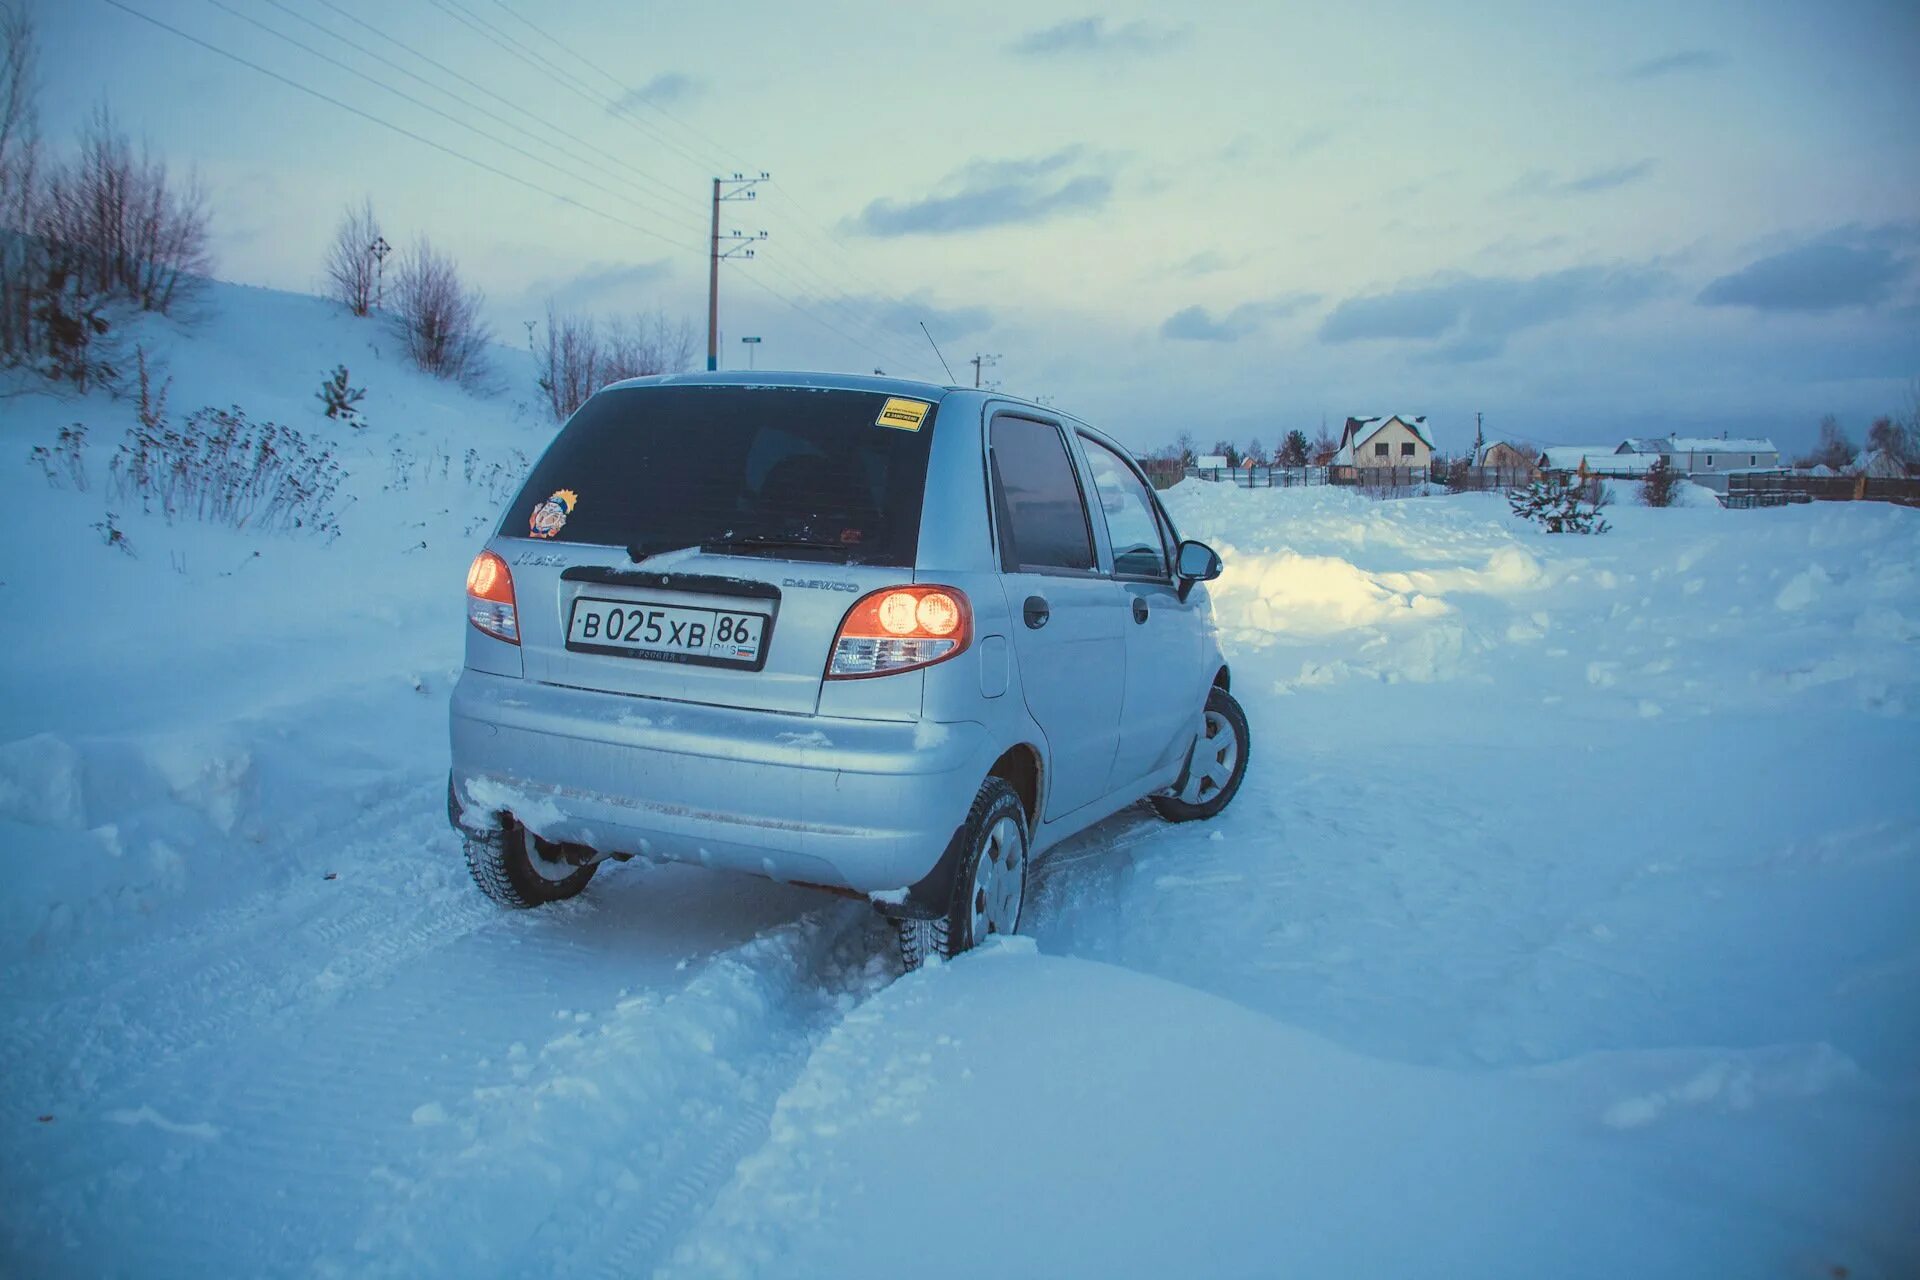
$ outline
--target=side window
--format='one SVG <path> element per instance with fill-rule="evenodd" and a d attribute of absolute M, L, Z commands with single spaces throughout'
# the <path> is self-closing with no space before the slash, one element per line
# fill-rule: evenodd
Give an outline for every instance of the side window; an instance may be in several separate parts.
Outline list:
<path fill-rule="evenodd" d="M 1115 576 L 1167 579 L 1169 571 L 1166 549 L 1150 492 L 1121 458 L 1099 442 L 1082 435 L 1081 439 L 1094 480 L 1094 486 L 1108 529 L 1113 550 Z"/>
<path fill-rule="evenodd" d="M 1404 457 L 1412 457 L 1415 453 L 1415 445 L 1410 442 L 1402 442 L 1400 449 L 1400 454 Z"/>
<path fill-rule="evenodd" d="M 1056 427 L 1029 419 L 1003 416 L 992 421 L 990 449 L 999 521 L 1002 564 L 1005 571 L 1091 570 L 1095 563 L 1085 508 L 1065 443 Z"/>

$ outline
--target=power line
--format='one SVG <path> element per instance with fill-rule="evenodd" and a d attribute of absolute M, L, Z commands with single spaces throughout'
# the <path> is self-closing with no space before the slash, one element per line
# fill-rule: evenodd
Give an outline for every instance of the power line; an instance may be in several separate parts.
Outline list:
<path fill-rule="evenodd" d="M 457 0 L 432 0 L 435 6 L 478 33 L 517 59 L 603 111 L 702 169 L 711 172 L 714 167 L 701 158 L 690 154 L 659 133 L 622 110 L 618 101 L 591 92 L 550 60 L 534 52 L 521 42 L 474 14 Z"/>
<path fill-rule="evenodd" d="M 897 307 L 902 315 L 912 314 L 918 308 L 896 296 L 854 267 L 844 252 L 845 246 L 823 228 L 816 233 L 805 225 L 813 220 L 800 203 L 777 179 L 770 179 L 770 184 L 785 196 L 798 218 L 795 224 L 798 230 L 850 274 L 862 278 L 878 298 Z M 564 55 L 597 74 L 606 82 L 624 91 L 629 87 L 621 79 L 520 13 L 504 0 L 492 0 L 495 6 Z M 730 150 L 662 107 L 641 97 L 639 103 L 706 145 L 731 158 Z M 848 309 L 859 309 L 860 303 L 848 291 L 838 288 L 821 273 L 821 278 L 827 289 L 845 299 Z M 863 319 L 862 324 L 877 331 L 891 333 L 882 326 Z M 460 0 L 443 0 L 462 9 L 466 7 Z M 550 68 L 554 67 L 552 60 L 541 57 L 540 62 Z M 735 166 L 750 171 L 753 167 L 741 163 Z M 687 156 L 686 150 L 675 147 L 679 154 Z M 609 102 L 610 109 L 622 104 Z M 674 145 L 663 138 L 659 139 L 668 145 Z M 500 30 L 489 23 L 489 29 Z M 795 258 L 796 265 L 804 260 Z M 650 136 L 661 137 L 650 131 Z"/>
<path fill-rule="evenodd" d="M 208 4 L 244 21 L 308 54 L 344 71 L 488 141 L 553 170 L 574 181 L 618 199 L 640 204 L 639 198 L 625 195 L 553 161 L 488 132 L 430 104 L 268 25 L 252 15 L 241 12 L 221 0 L 205 0 Z M 675 216 L 672 211 L 657 205 L 647 206 L 649 212 L 669 217 Z"/>
<path fill-rule="evenodd" d="M 453 78 L 475 89 L 555 134 L 562 137 L 571 137 L 575 131 L 559 126 L 502 95 L 496 90 L 473 79 L 344 9 L 332 0 L 316 0 L 324 7 Z M 599 148 L 591 149 L 607 162 L 627 170 L 646 182 L 660 188 L 662 193 L 698 209 L 697 202 L 690 201 L 672 185 L 640 169 L 618 156 Z"/>
<path fill-rule="evenodd" d="M 566 132 L 550 125 L 544 127 L 561 138 L 557 142 L 541 133 L 438 84 L 401 63 L 334 30 L 278 0 L 264 1 L 286 15 L 386 67 L 529 139 L 538 145 L 555 149 L 575 160 L 593 166 L 607 162 L 620 163 L 617 158 L 603 154 L 588 155 L 569 147 Z M 499 101 L 499 96 L 479 85 L 482 92 Z M 631 188 L 635 185 L 628 179 L 617 179 Z"/>
<path fill-rule="evenodd" d="M 678 248 L 687 248 L 652 229 L 587 204 L 478 159 L 288 77 L 134 8 L 120 0 L 104 0 L 108 5 L 224 58 L 255 71 L 310 96 L 517 185 Z"/>

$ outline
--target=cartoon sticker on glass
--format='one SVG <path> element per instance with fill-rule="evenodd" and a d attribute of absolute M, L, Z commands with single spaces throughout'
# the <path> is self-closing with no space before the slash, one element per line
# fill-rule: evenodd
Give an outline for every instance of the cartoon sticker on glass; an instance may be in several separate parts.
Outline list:
<path fill-rule="evenodd" d="M 560 489 L 535 507 L 530 517 L 530 536 L 537 538 L 553 538 L 558 534 L 578 502 L 578 495 L 570 489 Z"/>

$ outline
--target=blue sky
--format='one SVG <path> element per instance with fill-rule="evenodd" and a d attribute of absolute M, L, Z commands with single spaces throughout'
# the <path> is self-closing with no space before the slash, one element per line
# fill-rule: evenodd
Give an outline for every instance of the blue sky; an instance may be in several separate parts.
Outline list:
<path fill-rule="evenodd" d="M 663 309 L 705 325 L 707 187 L 715 173 L 772 171 L 754 203 L 727 205 L 725 227 L 770 234 L 755 258 L 723 266 L 723 363 L 743 363 L 742 335 L 760 335 L 759 364 L 942 376 L 917 323 L 924 320 L 953 364 L 989 352 L 1007 390 L 1046 397 L 1145 447 L 1175 436 L 1263 438 L 1384 409 L 1429 414 L 1446 444 L 1470 439 L 1476 409 L 1492 431 L 1566 443 L 1657 431 L 1765 431 L 1796 448 L 1831 410 L 1859 437 L 1872 414 L 1907 411 L 1920 365 L 1920 12 L 1914 3 L 1617 3 L 1577 12 L 1536 4 L 1198 4 L 1167 11 L 1056 4 L 659 6 L 598 0 L 123 0 L 128 7 L 512 177 L 488 171 L 242 66 L 98 0 L 40 3 L 48 131 L 60 138 L 101 98 L 178 166 L 196 165 L 213 193 L 219 275 L 307 290 L 341 206 L 369 194 L 395 243 L 427 233 L 486 291 L 500 337 L 517 342 L 548 297 L 602 312 Z"/>

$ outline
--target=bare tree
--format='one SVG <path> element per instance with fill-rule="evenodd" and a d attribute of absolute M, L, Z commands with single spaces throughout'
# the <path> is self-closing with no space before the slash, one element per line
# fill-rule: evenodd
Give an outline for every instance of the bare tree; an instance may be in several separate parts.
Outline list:
<path fill-rule="evenodd" d="M 1828 414 L 1821 420 L 1817 442 L 1813 450 L 1799 460 L 1799 465 L 1808 467 L 1825 465 L 1837 471 L 1845 470 L 1853 464 L 1857 455 L 1855 447 L 1834 415 Z"/>
<path fill-rule="evenodd" d="M 493 336 L 481 316 L 485 296 L 463 283 L 453 258 L 434 249 L 423 235 L 403 257 L 396 272 L 393 311 L 409 356 L 422 370 L 469 387 L 483 383 L 491 371 L 485 351 Z"/>
<path fill-rule="evenodd" d="M 328 296 L 346 306 L 356 316 L 367 316 L 375 305 L 378 269 L 374 246 L 381 238 L 381 230 L 368 197 L 359 206 L 350 206 L 345 210 L 324 262 Z"/>
<path fill-rule="evenodd" d="M 1903 467 L 1915 460 L 1914 443 L 1903 423 L 1886 414 L 1875 419 L 1870 426 L 1866 441 L 1867 451 L 1882 453 Z"/>
<path fill-rule="evenodd" d="M 541 362 L 538 383 L 545 394 L 556 422 L 568 418 L 600 386 L 602 357 L 600 336 L 593 318 L 575 313 L 560 313 L 550 300 L 547 307 L 545 350 L 536 354 Z"/>
<path fill-rule="evenodd" d="M 38 85 L 36 36 L 30 11 L 24 6 L 0 0 L 0 357 L 12 364 L 29 358 L 35 349 L 33 312 L 37 278 L 43 273 L 31 234 L 37 219 L 40 172 L 40 141 L 37 106 Z"/>
<path fill-rule="evenodd" d="M 672 320 L 663 310 L 650 314 L 617 319 L 608 324 L 604 353 L 604 381 L 610 382 L 628 378 L 686 371 L 692 365 L 697 344 L 692 326 L 686 319 Z"/>

